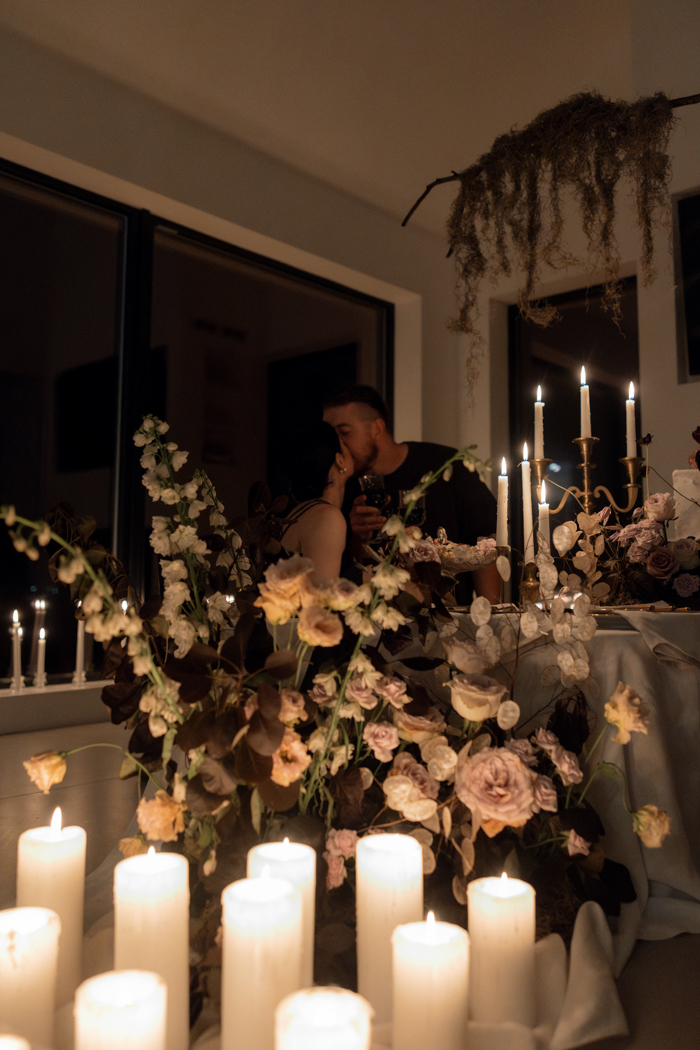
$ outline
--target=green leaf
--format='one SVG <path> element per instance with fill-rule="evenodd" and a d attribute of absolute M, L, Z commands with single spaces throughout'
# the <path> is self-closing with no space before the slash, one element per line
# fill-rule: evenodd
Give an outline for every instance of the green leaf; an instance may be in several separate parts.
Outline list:
<path fill-rule="evenodd" d="M 170 761 L 178 726 L 171 726 L 168 730 L 164 738 L 162 756 L 164 766 Z"/>
<path fill-rule="evenodd" d="M 257 787 L 252 790 L 250 799 L 251 821 L 254 829 L 259 836 L 261 833 L 261 826 L 264 807 Z"/>
<path fill-rule="evenodd" d="M 139 766 L 136 760 L 131 754 L 127 754 L 122 763 L 118 774 L 120 779 L 124 780 L 133 776 L 137 773 Z"/>

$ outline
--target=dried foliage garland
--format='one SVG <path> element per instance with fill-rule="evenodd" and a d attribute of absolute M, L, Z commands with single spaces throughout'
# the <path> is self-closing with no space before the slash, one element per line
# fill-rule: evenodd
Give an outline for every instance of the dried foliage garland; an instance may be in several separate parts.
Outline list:
<path fill-rule="evenodd" d="M 449 327 L 479 339 L 476 327 L 478 289 L 483 277 L 509 276 L 514 262 L 526 273 L 519 299 L 523 315 L 544 326 L 558 316 L 553 306 L 532 301 L 543 264 L 559 269 L 577 262 L 563 244 L 562 192 L 569 187 L 578 201 L 591 267 L 601 272 L 606 289 L 604 303 L 616 314 L 619 309 L 619 251 L 614 229 L 616 188 L 622 177 L 632 182 L 642 243 L 641 268 L 645 284 L 653 279 L 653 228 L 668 218 L 670 163 L 666 148 L 674 121 L 672 103 L 663 93 L 634 102 L 610 101 L 595 93 L 576 95 L 540 115 L 523 130 L 513 130 L 497 138 L 491 150 L 468 169 L 436 182 L 459 180 L 460 188 L 448 221 L 450 253 L 456 257 L 461 295 L 461 311 Z"/>

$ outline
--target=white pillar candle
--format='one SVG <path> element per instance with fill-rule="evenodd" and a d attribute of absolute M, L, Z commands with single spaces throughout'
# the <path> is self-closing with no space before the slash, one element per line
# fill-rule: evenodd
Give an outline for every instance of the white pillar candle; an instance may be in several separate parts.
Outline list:
<path fill-rule="evenodd" d="M 542 402 L 541 391 L 541 386 L 537 387 L 537 399 L 534 406 L 534 459 L 544 459 L 543 415 L 544 402 Z"/>
<path fill-rule="evenodd" d="M 0 1050 L 31 1050 L 30 1043 L 21 1037 L 13 1035 L 6 1034 L 4 1035 L 0 1035 Z"/>
<path fill-rule="evenodd" d="M 580 404 L 580 437 L 584 438 L 591 437 L 590 394 L 589 387 L 586 381 L 586 375 L 585 366 L 582 366 L 581 371 Z"/>
<path fill-rule="evenodd" d="M 55 912 L 43 907 L 19 907 L 0 912 L 0 1024 L 33 1043 L 48 1047 L 53 1043 L 55 996 L 60 920 Z"/>
<path fill-rule="evenodd" d="M 508 489 L 509 485 L 505 458 L 503 458 L 501 474 L 498 478 L 497 503 L 497 530 L 496 541 L 498 546 L 504 547 L 508 546 Z"/>
<path fill-rule="evenodd" d="M 469 937 L 465 930 L 453 924 L 435 921 L 433 914 L 429 913 L 427 921 L 399 926 L 393 932 L 393 1050 L 423 1050 L 431 1046 L 446 1050 L 464 1050 L 467 1033 L 469 976 Z"/>
<path fill-rule="evenodd" d="M 21 692 L 24 684 L 22 675 L 21 658 L 21 644 L 23 632 L 19 619 L 18 610 L 14 609 L 13 613 L 11 634 L 12 636 L 12 679 L 11 692 Z"/>
<path fill-rule="evenodd" d="M 495 1023 L 512 1021 L 533 1027 L 535 1023 L 535 895 L 533 887 L 518 879 L 504 878 L 482 878 L 468 884 L 468 917 L 471 946 L 470 1013 L 472 1020 Z"/>
<path fill-rule="evenodd" d="M 85 683 L 85 620 L 80 618 L 77 623 L 76 660 L 76 666 L 72 681 L 73 685 L 81 685 Z"/>
<path fill-rule="evenodd" d="M 421 920 L 423 915 L 423 866 L 422 849 L 415 838 L 399 834 L 368 835 L 358 841 L 356 856 L 356 910 L 358 990 L 373 1006 L 377 1024 L 392 1020 L 392 954 L 391 937 L 396 926 Z"/>
<path fill-rule="evenodd" d="M 535 556 L 533 524 L 531 478 L 531 470 L 528 458 L 528 448 L 526 442 L 523 447 L 523 460 L 521 466 L 523 513 L 523 533 L 524 563 L 532 562 Z"/>
<path fill-rule="evenodd" d="M 277 1007 L 275 1021 L 275 1050 L 370 1050 L 372 1011 L 370 1004 L 361 996 L 345 989 L 333 987 L 319 987 L 302 990 L 285 998 Z"/>
<path fill-rule="evenodd" d="M 545 481 L 543 479 L 541 487 L 541 498 L 538 509 L 538 529 L 540 534 L 545 542 L 548 549 L 550 544 L 550 530 L 549 505 L 547 501 Z"/>
<path fill-rule="evenodd" d="M 46 637 L 45 630 L 42 626 L 39 631 L 36 672 L 33 683 L 36 688 L 43 688 L 46 684 L 45 661 Z"/>
<path fill-rule="evenodd" d="M 75 1026 L 75 1050 L 165 1050 L 165 1040 L 167 988 L 159 974 L 138 970 L 105 972 L 87 980 L 77 989 L 74 1008 Z"/>
<path fill-rule="evenodd" d="M 61 810 L 56 808 L 51 825 L 30 829 L 22 833 L 18 841 L 17 870 L 17 905 L 50 908 L 58 914 L 61 924 L 56 996 L 56 1005 L 61 1005 L 71 1000 L 82 976 L 83 917 L 86 856 L 86 831 L 76 826 L 61 828 Z"/>
<path fill-rule="evenodd" d="M 638 454 L 636 436 L 635 401 L 634 383 L 630 381 L 629 390 L 629 397 L 626 403 L 626 457 L 636 457 Z"/>
<path fill-rule="evenodd" d="M 315 917 L 316 871 L 316 852 L 310 846 L 298 843 L 291 843 L 286 838 L 283 843 L 275 842 L 265 843 L 252 848 L 247 854 L 247 874 L 249 878 L 261 877 L 266 867 L 270 876 L 275 878 L 286 879 L 298 888 L 301 894 L 303 935 L 301 986 L 306 987 L 313 985 L 313 964 Z"/>
<path fill-rule="evenodd" d="M 114 950 L 114 970 L 126 970 L 137 967 L 159 974 L 166 983 L 168 991 L 166 1050 L 187 1050 L 189 1043 L 189 864 L 184 856 L 174 853 L 157 853 L 150 849 L 148 854 L 124 859 L 116 865 L 114 872 L 115 935 Z"/>
<path fill-rule="evenodd" d="M 223 912 L 222 1019 L 221 1050 L 274 1050 L 274 1012 L 282 999 L 301 988 L 302 924 L 301 892 L 287 880 L 264 877 L 237 881 L 228 886 L 222 894 Z"/>

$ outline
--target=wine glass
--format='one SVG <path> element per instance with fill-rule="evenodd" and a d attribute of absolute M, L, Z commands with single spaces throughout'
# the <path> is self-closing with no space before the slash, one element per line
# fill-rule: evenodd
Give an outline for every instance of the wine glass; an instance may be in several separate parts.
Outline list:
<path fill-rule="evenodd" d="M 385 513 L 385 511 L 389 498 L 385 490 L 384 481 L 384 476 L 376 474 L 365 474 L 358 477 L 359 484 L 362 491 L 366 498 L 366 505 L 373 507 Z M 380 535 L 379 533 L 370 540 L 370 544 L 377 544 Z"/>
<path fill-rule="evenodd" d="M 399 507 L 403 513 L 412 502 L 414 505 L 405 520 L 406 526 L 414 526 L 419 527 L 423 525 L 426 518 L 425 495 L 423 494 L 416 498 L 413 496 L 414 490 L 399 490 Z"/>

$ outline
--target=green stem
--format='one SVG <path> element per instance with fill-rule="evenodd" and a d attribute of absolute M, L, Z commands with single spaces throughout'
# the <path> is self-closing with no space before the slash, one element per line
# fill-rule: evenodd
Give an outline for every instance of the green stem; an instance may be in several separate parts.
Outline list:
<path fill-rule="evenodd" d="M 162 785 L 153 776 L 148 769 L 133 756 L 127 749 L 115 744 L 103 742 L 97 742 L 91 744 L 83 745 L 60 753 L 65 758 L 82 751 L 97 747 L 107 747 L 119 750 L 125 757 L 129 757 L 135 764 L 151 781 L 158 789 L 162 790 Z"/>

